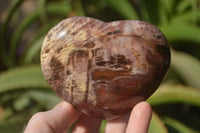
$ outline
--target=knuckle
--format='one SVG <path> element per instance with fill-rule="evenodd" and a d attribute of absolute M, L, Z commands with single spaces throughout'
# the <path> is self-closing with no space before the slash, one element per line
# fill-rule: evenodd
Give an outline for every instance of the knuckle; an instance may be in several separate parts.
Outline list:
<path fill-rule="evenodd" d="M 36 119 L 39 120 L 44 119 L 44 115 L 43 112 L 39 112 L 35 114 L 32 116 L 32 119 Z"/>

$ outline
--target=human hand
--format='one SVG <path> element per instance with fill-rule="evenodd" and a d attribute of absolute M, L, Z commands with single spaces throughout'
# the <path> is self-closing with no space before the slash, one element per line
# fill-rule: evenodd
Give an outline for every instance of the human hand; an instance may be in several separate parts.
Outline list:
<path fill-rule="evenodd" d="M 49 111 L 36 113 L 29 121 L 29 122 L 24 132 L 25 133 L 63 133 L 67 131 L 76 120 L 76 124 L 73 130 L 73 133 L 98 133 L 101 122 L 101 120 L 87 116 L 79 112 L 78 110 L 74 109 L 72 105 L 66 102 L 61 102 L 51 110 Z M 130 114 L 127 114 L 116 119 L 111 120 L 106 122 L 108 123 L 107 124 L 105 128 L 105 133 L 147 133 L 151 118 L 152 112 L 150 105 L 146 102 L 139 102 L 133 109 Z"/>

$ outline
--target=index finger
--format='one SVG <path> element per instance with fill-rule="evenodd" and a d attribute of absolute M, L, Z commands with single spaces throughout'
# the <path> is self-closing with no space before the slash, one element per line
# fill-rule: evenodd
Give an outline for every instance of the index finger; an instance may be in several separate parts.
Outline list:
<path fill-rule="evenodd" d="M 150 104 L 146 102 L 141 102 L 137 104 L 133 109 L 130 116 L 128 124 L 126 131 L 126 133 L 147 133 L 148 131 L 149 126 L 152 115 L 152 110 Z"/>

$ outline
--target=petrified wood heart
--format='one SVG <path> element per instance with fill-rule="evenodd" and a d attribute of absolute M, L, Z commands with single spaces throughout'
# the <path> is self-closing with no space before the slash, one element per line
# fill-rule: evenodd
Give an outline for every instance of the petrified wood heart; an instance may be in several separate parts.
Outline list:
<path fill-rule="evenodd" d="M 167 40 L 158 28 L 146 22 L 130 20 L 122 21 L 118 21 L 107 23 L 87 17 L 72 17 L 64 20 L 50 30 L 43 43 L 41 54 L 41 63 L 43 72 L 46 80 L 56 93 L 65 100 L 71 103 L 74 107 L 91 116 L 103 119 L 112 119 L 128 112 L 132 109 L 134 105 L 141 101 L 145 100 L 157 89 L 169 67 L 170 63 L 170 50 L 167 44 Z"/>

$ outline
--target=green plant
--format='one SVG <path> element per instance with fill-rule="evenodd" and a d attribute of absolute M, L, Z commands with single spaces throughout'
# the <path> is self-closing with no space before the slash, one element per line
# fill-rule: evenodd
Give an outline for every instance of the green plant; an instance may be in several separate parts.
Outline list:
<path fill-rule="evenodd" d="M 95 0 L 60 0 L 56 1 L 50 0 L 42 0 L 32 1 L 36 5 L 33 11 L 26 13 L 22 8 L 28 2 L 24 0 L 10 0 L 11 4 L 0 27 L 1 32 L 0 41 L 0 111 L 0 130 L 3 132 L 21 132 L 33 113 L 50 109 L 61 100 L 58 96 L 53 93 L 44 79 L 40 66 L 40 48 L 44 37 L 50 28 L 64 18 L 77 15 L 84 15 L 100 19 L 104 21 L 112 21 L 120 19 L 140 19 L 151 23 L 159 27 L 166 36 L 172 49 L 171 67 L 165 79 L 160 87 L 148 101 L 151 104 L 154 111 L 150 127 L 149 132 L 172 133 L 189 133 L 198 132 L 200 129 L 199 119 L 200 121 L 200 75 L 200 37 L 200 0 L 143 0 L 139 1 L 135 0 L 99 0 L 98 2 Z M 106 121 L 104 121 L 100 130 L 103 131 Z M 11 124 L 13 128 L 9 128 Z"/>

